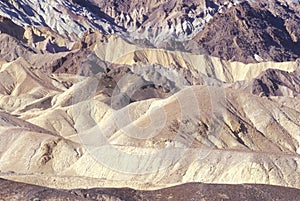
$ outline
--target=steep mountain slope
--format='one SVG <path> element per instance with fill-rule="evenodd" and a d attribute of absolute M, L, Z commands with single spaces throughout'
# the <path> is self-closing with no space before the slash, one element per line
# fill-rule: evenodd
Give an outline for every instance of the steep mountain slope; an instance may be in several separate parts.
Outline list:
<path fill-rule="evenodd" d="M 282 71 L 276 70 L 267 70 L 267 71 L 263 73 L 253 82 L 252 91 L 255 94 L 259 94 L 263 93 L 263 95 L 268 96 L 295 96 L 295 95 L 300 93 L 300 77 L 299 72 L 293 71 L 295 72 L 290 73 Z"/>
<path fill-rule="evenodd" d="M 251 62 L 257 62 L 273 60 L 274 61 L 284 61 L 297 59 L 300 55 L 300 43 L 299 39 L 300 27 L 300 15 L 294 15 L 295 11 L 288 7 L 277 2 L 275 4 L 273 10 L 271 10 L 263 3 L 251 4 L 247 2 L 244 2 L 240 4 L 216 15 L 205 28 L 204 31 L 199 33 L 194 39 L 198 44 L 208 51 L 208 54 L 228 60 L 240 61 L 248 63 Z"/>
<path fill-rule="evenodd" d="M 36 3 L 26 0 L 18 1 L 6 0 L 1 2 L 0 15 L 10 19 L 24 29 L 26 25 L 37 27 L 45 27 L 72 41 L 77 41 L 87 32 L 93 30 L 99 30 L 104 34 L 115 33 L 132 42 L 141 46 L 151 46 L 183 51 L 188 51 L 220 57 L 224 59 L 244 62 L 248 63 L 266 61 L 289 61 L 297 59 L 300 54 L 299 49 L 299 27 L 300 21 L 299 2 L 281 1 L 264 1 L 260 2 L 250 1 L 192 1 L 188 0 L 176 1 L 113 1 L 91 0 L 87 1 L 79 0 L 66 1 L 62 0 L 53 1 L 49 4 L 42 1 Z M 54 50 L 55 52 L 70 49 L 60 44 Z M 42 38 L 32 37 L 37 41 L 44 39 Z M 27 39 L 31 45 L 34 39 Z M 50 49 L 53 49 L 53 45 L 49 44 Z M 22 37 L 19 32 L 16 37 Z M 28 34 L 32 32 L 26 30 Z"/>
<path fill-rule="evenodd" d="M 212 17 L 216 13 L 233 5 L 233 3 L 229 2 L 197 1 L 151 1 L 147 0 L 141 1 L 105 1 L 93 0 L 92 2 L 101 8 L 102 8 L 105 13 L 112 17 L 117 24 L 125 28 L 133 39 L 148 39 L 152 44 L 157 45 L 167 40 L 183 41 L 188 39 L 196 33 L 203 29 L 205 25 Z M 234 4 L 238 1 L 234 1 Z"/>
<path fill-rule="evenodd" d="M 43 1 L 33 2 L 29 0 L 23 0 L 19 1 L 11 0 L 5 0 L 1 2 L 0 15 L 12 19 L 16 23 L 23 26 L 25 25 L 38 26 L 48 27 L 53 30 L 60 34 L 65 36 L 73 40 L 79 37 L 83 36 L 83 33 L 90 28 L 93 29 L 98 29 L 106 33 L 111 33 L 115 31 L 116 27 L 108 22 L 105 18 L 101 18 L 88 10 L 83 6 L 79 5 L 74 2 L 71 2 L 63 0 L 51 1 L 52 2 Z"/>

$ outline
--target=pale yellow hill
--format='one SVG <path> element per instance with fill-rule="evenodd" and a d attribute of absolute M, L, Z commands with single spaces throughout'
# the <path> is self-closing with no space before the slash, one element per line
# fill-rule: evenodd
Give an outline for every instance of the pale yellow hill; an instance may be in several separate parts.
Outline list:
<path fill-rule="evenodd" d="M 139 63 L 154 64 L 159 64 L 163 66 L 176 68 L 180 67 L 188 69 L 194 74 L 200 73 L 226 82 L 231 82 L 252 79 L 256 77 L 262 72 L 269 68 L 284 70 L 290 72 L 294 71 L 297 67 L 297 62 L 283 62 L 279 63 L 273 62 L 263 62 L 255 64 L 246 64 L 239 62 L 230 62 L 214 57 L 202 55 L 198 55 L 176 51 L 169 51 L 161 49 L 156 49 L 144 48 L 130 44 L 118 37 L 113 36 L 108 38 L 107 42 L 99 43 L 95 46 L 95 51 L 98 57 L 103 60 L 115 64 L 126 64 L 131 65 Z"/>
<path fill-rule="evenodd" d="M 44 114 L 28 120 L 55 132 L 59 131 L 69 139 L 25 130 L 17 130 L 13 127 L 1 133 L 4 144 L 0 160 L 2 177 L 51 187 L 70 188 L 105 186 L 127 186 L 140 189 L 150 189 L 188 182 L 231 183 L 260 183 L 300 187 L 299 174 L 299 156 L 297 152 L 299 148 L 299 113 L 291 109 L 272 102 L 266 98 L 251 95 L 245 98 L 242 91 L 234 90 L 225 90 L 226 94 L 224 102 L 219 99 L 216 103 L 211 98 L 222 93 L 223 88 L 197 86 L 183 90 L 167 99 L 146 101 L 131 104 L 119 111 L 112 110 L 106 105 L 97 101 L 76 103 L 71 109 L 68 105 L 55 110 L 48 109 Z M 118 121 L 118 115 L 124 115 L 123 110 L 131 118 L 128 124 Z M 147 132 L 147 127 L 152 124 L 152 131 L 161 127 L 161 131 L 155 133 Z M 78 133 L 76 139 L 69 136 L 73 131 Z M 76 131 L 66 129 L 72 127 L 72 121 Z M 29 177 L 21 176 L 24 174 L 33 174 Z M 166 116 L 162 115 L 159 111 L 164 111 Z M 74 180 L 79 176 L 78 183 Z M 141 133 L 140 127 L 145 127 Z M 225 102 L 226 108 L 221 107 Z M 200 113 L 196 112 L 198 106 Z"/>
<path fill-rule="evenodd" d="M 106 64 L 111 64 L 106 67 L 86 62 L 99 74 L 89 76 L 61 74 L 42 73 L 42 66 L 47 66 L 51 59 L 63 57 L 66 53 L 45 54 L 44 60 L 40 58 L 29 63 L 23 57 L 11 62 L 2 60 L 0 64 L 0 107 L 4 112 L 0 112 L 0 176 L 8 179 L 59 188 L 112 187 L 129 187 L 141 189 L 151 189 L 189 182 L 228 183 L 255 183 L 279 185 L 300 188 L 299 164 L 300 142 L 300 125 L 299 96 L 295 94 L 279 97 L 265 97 L 251 94 L 248 89 L 249 83 L 266 69 L 273 68 L 290 72 L 297 69 L 297 62 L 275 63 L 271 62 L 254 64 L 231 63 L 207 56 L 138 47 L 127 43 L 117 37 L 106 37 L 94 47 L 96 55 Z M 192 75 L 194 80 L 202 76 L 218 84 L 190 86 L 188 76 Z M 121 96 L 132 87 L 145 90 L 139 92 L 136 98 Z M 152 96 L 143 99 L 142 94 L 148 90 L 164 96 Z M 158 65 L 143 71 L 141 63 Z M 120 108 L 114 107 L 113 102 L 124 104 Z M 223 86 L 216 79 L 225 82 Z M 105 69 L 101 71 L 92 67 Z"/>

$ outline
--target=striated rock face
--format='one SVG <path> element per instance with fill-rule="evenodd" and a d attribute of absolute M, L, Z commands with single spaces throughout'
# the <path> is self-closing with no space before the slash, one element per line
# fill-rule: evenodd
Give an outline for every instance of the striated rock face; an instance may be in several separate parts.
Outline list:
<path fill-rule="evenodd" d="M 300 42 L 298 38 L 300 31 L 300 15 L 294 15 L 295 11 L 286 5 L 282 5 L 278 2 L 274 3 L 274 7 L 270 10 L 266 3 L 255 3 L 251 4 L 247 2 L 243 2 L 243 3 L 217 14 L 209 23 L 202 32 L 201 32 L 193 39 L 208 52 L 208 54 L 228 60 L 240 61 L 248 63 L 251 62 L 257 62 L 273 60 L 274 61 L 284 61 L 297 59 L 300 55 Z"/>
<path fill-rule="evenodd" d="M 274 70 L 267 70 L 267 71 L 261 74 L 258 78 L 254 80 L 252 88 L 252 92 L 255 94 L 261 94 L 261 93 L 266 96 L 287 96 L 292 95 L 290 96 L 295 96 L 300 93 L 300 77 L 299 73 L 295 71 L 296 72 L 289 73 L 284 71 Z"/>
<path fill-rule="evenodd" d="M 60 34 L 65 36 L 73 40 L 84 35 L 82 34 L 90 28 L 94 29 L 98 29 L 106 33 L 110 33 L 114 32 L 116 28 L 105 19 L 91 12 L 85 7 L 75 3 L 63 0 L 51 1 L 50 3 L 46 1 L 38 1 L 34 2 L 27 0 L 18 1 L 14 0 L 5 0 L 1 2 L 0 15 L 6 17 L 10 18 L 20 25 L 42 26 L 47 27 L 55 31 Z"/>
<path fill-rule="evenodd" d="M 189 0 L 173 1 L 126 1 L 78 0 L 67 1 L 63 0 L 51 1 L 51 3 L 40 1 L 33 3 L 27 0 L 18 1 L 10 0 L 1 1 L 0 15 L 10 19 L 15 23 L 23 27 L 27 25 L 37 27 L 47 27 L 72 41 L 77 41 L 87 32 L 91 30 L 99 30 L 104 34 L 116 33 L 126 39 L 141 46 L 150 46 L 212 55 L 228 60 L 240 61 L 247 63 L 266 61 L 288 61 L 297 59 L 300 54 L 299 49 L 299 27 L 300 21 L 299 2 L 283 1 L 230 1 L 193 1 Z M 44 40 L 38 35 L 32 37 L 32 31 L 26 29 L 26 38 L 31 46 L 34 41 Z M 55 49 L 47 42 L 47 50 L 51 52 L 64 50 L 61 43 Z M 17 30 L 19 38 L 23 39 L 21 30 Z"/>
<path fill-rule="evenodd" d="M 233 3 L 219 3 L 211 1 L 202 1 L 198 2 L 188 1 L 122 1 L 95 1 L 75 0 L 69 1 L 61 0 L 53 1 L 49 3 L 41 1 L 34 3 L 27 0 L 18 1 L 10 0 L 6 0 L 1 3 L 2 7 L 0 11 L 0 15 L 6 16 L 11 18 L 19 24 L 27 24 L 37 26 L 45 26 L 49 27 L 53 30 L 70 38 L 74 39 L 75 34 L 81 36 L 89 29 L 98 29 L 105 33 L 112 33 L 116 32 L 123 33 L 124 36 L 129 36 L 125 33 L 130 33 L 130 38 L 136 39 L 145 38 L 156 44 L 169 39 L 184 40 L 195 33 L 202 29 L 207 21 L 217 12 L 227 7 Z"/>
<path fill-rule="evenodd" d="M 144 38 L 150 40 L 153 44 L 158 45 L 168 40 L 184 41 L 188 39 L 196 33 L 202 30 L 207 22 L 211 19 L 214 14 L 237 3 L 237 1 L 222 2 L 210 1 L 189 1 L 182 0 L 180 1 L 151 1 L 147 0 L 141 1 L 105 1 L 93 0 L 92 2 L 99 6 L 108 15 L 114 19 L 115 23 L 124 28 L 130 33 L 130 37 L 136 39 L 140 39 Z"/>

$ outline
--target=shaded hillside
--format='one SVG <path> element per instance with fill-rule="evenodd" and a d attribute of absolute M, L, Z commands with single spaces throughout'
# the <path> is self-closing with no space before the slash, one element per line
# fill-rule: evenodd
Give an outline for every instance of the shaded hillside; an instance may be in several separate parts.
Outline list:
<path fill-rule="evenodd" d="M 244 2 L 240 4 L 215 15 L 214 17 L 200 33 L 192 39 L 197 42 L 200 46 L 206 50 L 208 54 L 228 60 L 241 61 L 247 63 L 251 62 L 272 61 L 284 61 L 297 59 L 300 55 L 300 42 L 299 38 L 300 28 L 300 20 L 298 16 L 294 14 L 296 12 L 287 6 L 281 5 L 276 1 L 272 11 L 268 9 L 267 4 L 261 3 L 252 3 Z"/>
<path fill-rule="evenodd" d="M 148 201 L 174 201 L 211 200 L 219 201 L 223 200 L 240 201 L 241 199 L 255 201 L 267 201 L 276 199 L 277 201 L 296 200 L 300 199 L 300 189 L 295 189 L 275 186 L 263 185 L 240 185 L 212 184 L 190 183 L 154 191 L 140 191 L 127 188 L 105 188 L 85 189 L 63 190 L 47 188 L 23 183 L 21 183 L 0 179 L 0 197 L 5 200 L 17 199 L 18 200 L 78 200 L 87 201 L 91 200 L 112 201 L 141 201 L 139 200 Z"/>
<path fill-rule="evenodd" d="M 291 95 L 295 95 L 300 93 L 300 77 L 299 73 L 295 72 L 290 73 L 283 71 L 271 69 L 264 72 L 257 78 L 253 81 L 252 89 L 252 93 L 256 94 L 260 94 L 263 93 L 263 95 L 268 96 L 278 96 Z"/>

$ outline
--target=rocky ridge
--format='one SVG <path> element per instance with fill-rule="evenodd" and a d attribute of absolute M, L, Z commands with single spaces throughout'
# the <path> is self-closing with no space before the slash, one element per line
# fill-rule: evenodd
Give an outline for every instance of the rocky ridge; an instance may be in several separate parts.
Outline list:
<path fill-rule="evenodd" d="M 45 27 L 72 41 L 78 41 L 88 30 L 99 30 L 104 34 L 110 34 L 115 33 L 132 42 L 144 46 L 151 46 L 183 51 L 188 51 L 220 57 L 227 60 L 241 61 L 246 63 L 266 61 L 283 61 L 294 60 L 299 57 L 299 8 L 299 3 L 287 1 L 276 1 L 272 2 L 266 1 L 259 2 L 251 1 L 202 1 L 198 2 L 190 1 L 162 1 L 158 2 L 148 1 L 83 1 L 79 0 L 67 1 L 54 1 L 50 4 L 42 1 L 35 4 L 26 0 L 19 1 L 7 0 L 1 2 L 0 16 L 8 18 L 22 27 Z M 33 33 L 40 36 L 37 31 L 33 29 Z M 32 31 L 26 31 L 28 37 Z M 35 37 L 35 41 L 44 39 Z M 33 39 L 28 39 L 31 46 Z M 48 16 L 59 16 L 59 18 L 53 18 Z M 221 48 L 225 46 L 231 47 L 226 49 Z"/>

